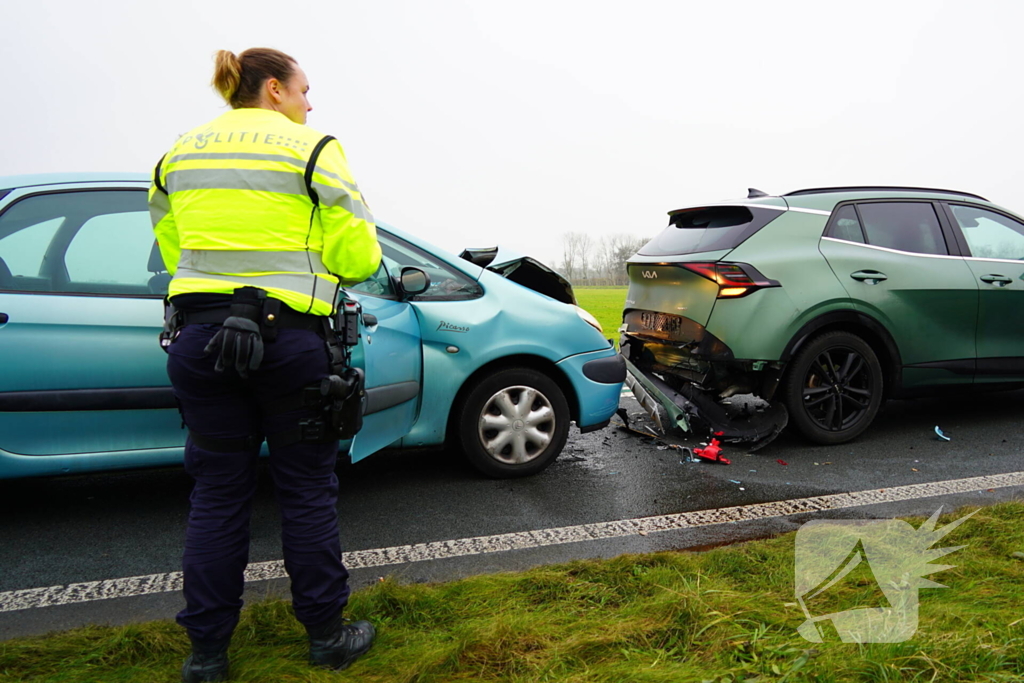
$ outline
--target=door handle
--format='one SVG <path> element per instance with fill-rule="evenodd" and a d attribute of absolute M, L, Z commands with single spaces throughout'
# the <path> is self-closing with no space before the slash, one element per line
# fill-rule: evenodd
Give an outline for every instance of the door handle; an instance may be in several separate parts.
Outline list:
<path fill-rule="evenodd" d="M 851 273 L 850 277 L 856 280 L 864 282 L 867 284 L 876 284 L 887 279 L 887 276 L 883 273 L 871 270 L 862 270 Z"/>
<path fill-rule="evenodd" d="M 979 276 L 981 281 L 1001 287 L 1008 285 L 1012 283 L 1012 279 L 1006 276 L 997 274 L 990 274 L 988 275 Z"/>
<path fill-rule="evenodd" d="M 364 326 L 368 327 L 372 327 L 378 325 L 378 320 L 376 316 L 372 314 L 366 313 L 362 313 L 362 319 Z"/>
<path fill-rule="evenodd" d="M 6 324 L 9 320 L 9 315 L 5 313 L 0 313 L 0 325 Z"/>

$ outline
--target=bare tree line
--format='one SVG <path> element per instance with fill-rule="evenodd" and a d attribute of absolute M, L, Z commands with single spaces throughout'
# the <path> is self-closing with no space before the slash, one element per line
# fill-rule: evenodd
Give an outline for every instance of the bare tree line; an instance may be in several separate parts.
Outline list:
<path fill-rule="evenodd" d="M 629 284 L 625 262 L 648 242 L 650 238 L 639 238 L 622 233 L 602 236 L 598 239 L 586 233 L 580 232 L 569 232 L 562 235 L 563 254 L 559 267 L 562 274 L 575 285 L 623 286 Z"/>

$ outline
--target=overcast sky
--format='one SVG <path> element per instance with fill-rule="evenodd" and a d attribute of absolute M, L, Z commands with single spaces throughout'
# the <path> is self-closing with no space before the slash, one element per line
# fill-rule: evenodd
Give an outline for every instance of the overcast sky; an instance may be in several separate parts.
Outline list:
<path fill-rule="evenodd" d="M 4 4 L 0 56 L 9 76 L 1 120 L 0 175 L 66 171 L 148 171 L 180 134 L 220 114 L 226 107 L 209 85 L 215 50 L 270 46 L 293 55 L 311 79 L 309 126 L 339 138 L 376 217 L 450 250 L 501 244 L 555 263 L 561 255 L 561 235 L 568 231 L 649 236 L 664 228 L 667 211 L 691 204 L 744 196 L 751 185 L 774 194 L 811 186 L 893 183 L 974 191 L 1019 213 L 1024 212 L 1020 168 L 1024 4 L 1018 0 L 755 1 L 604 1 L 314 0 L 295 2 L 13 0 Z"/>

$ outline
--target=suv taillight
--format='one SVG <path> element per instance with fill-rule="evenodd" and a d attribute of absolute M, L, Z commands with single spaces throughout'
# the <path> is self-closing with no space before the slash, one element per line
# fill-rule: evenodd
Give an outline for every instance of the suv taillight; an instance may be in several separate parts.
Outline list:
<path fill-rule="evenodd" d="M 741 263 L 701 262 L 679 264 L 680 266 L 712 281 L 716 282 L 719 286 L 718 298 L 740 298 L 760 289 L 781 286 L 779 282 L 767 278 L 751 265 Z"/>

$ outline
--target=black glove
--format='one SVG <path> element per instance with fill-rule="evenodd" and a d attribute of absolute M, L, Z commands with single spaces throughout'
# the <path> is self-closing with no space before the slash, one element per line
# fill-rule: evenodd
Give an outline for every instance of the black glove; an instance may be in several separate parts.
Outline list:
<path fill-rule="evenodd" d="M 228 367 L 233 367 L 241 378 L 248 378 L 248 371 L 258 369 L 263 357 L 264 347 L 258 323 L 245 318 L 234 316 L 225 319 L 222 327 L 203 350 L 206 355 L 219 351 L 214 371 L 222 372 Z"/>

